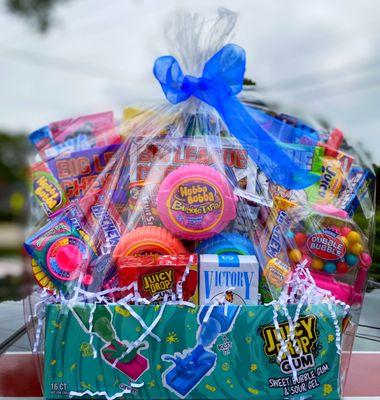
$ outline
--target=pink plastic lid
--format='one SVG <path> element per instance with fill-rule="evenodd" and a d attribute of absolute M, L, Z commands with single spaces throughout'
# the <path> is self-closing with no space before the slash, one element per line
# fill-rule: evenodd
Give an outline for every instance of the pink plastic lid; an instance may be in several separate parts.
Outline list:
<path fill-rule="evenodd" d="M 314 209 L 318 212 L 329 215 L 339 218 L 344 219 L 348 218 L 348 214 L 345 210 L 339 209 L 331 205 L 318 204 L 314 204 Z"/>
<path fill-rule="evenodd" d="M 219 172 L 210 166 L 199 164 L 190 164 L 179 168 L 169 174 L 160 185 L 157 197 L 157 206 L 160 218 L 166 228 L 178 237 L 191 240 L 198 240 L 208 238 L 222 231 L 236 215 L 236 199 L 226 178 Z"/>

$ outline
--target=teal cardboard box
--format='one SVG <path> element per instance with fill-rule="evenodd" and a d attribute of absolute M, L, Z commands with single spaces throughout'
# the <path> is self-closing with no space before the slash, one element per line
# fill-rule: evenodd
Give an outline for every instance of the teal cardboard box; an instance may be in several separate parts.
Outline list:
<path fill-rule="evenodd" d="M 337 349 L 336 332 L 342 324 L 342 309 L 334 307 L 335 321 L 326 304 L 303 307 L 295 327 L 293 340 L 287 344 L 288 353 L 281 356 L 284 344 L 279 337 L 286 338 L 292 329 L 287 317 L 279 312 L 277 330 L 273 321 L 273 308 L 269 306 L 203 306 L 199 307 L 177 306 L 133 306 L 126 308 L 120 305 L 107 306 L 79 304 L 71 307 L 55 305 L 47 306 L 44 381 L 45 397 L 51 399 L 82 398 L 171 399 L 271 399 L 292 398 L 339 399 L 341 394 L 339 377 L 340 357 Z M 296 306 L 289 306 L 288 311 L 292 317 L 296 311 Z M 297 369 L 296 379 L 292 372 Z"/>

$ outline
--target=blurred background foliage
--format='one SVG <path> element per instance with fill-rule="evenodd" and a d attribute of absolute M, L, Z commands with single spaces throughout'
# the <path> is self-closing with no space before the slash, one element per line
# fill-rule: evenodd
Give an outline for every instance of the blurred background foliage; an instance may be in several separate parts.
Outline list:
<path fill-rule="evenodd" d="M 47 31 L 51 25 L 54 19 L 53 14 L 53 10 L 55 6 L 59 3 L 63 3 L 69 0 L 6 0 L 6 3 L 8 10 L 21 17 L 25 19 L 34 25 L 36 29 L 42 33 Z"/>
<path fill-rule="evenodd" d="M 0 219 L 2 221 L 13 221 L 24 222 L 24 203 L 26 192 L 27 170 L 27 156 L 29 148 L 29 143 L 25 135 L 8 135 L 4 132 L 0 132 Z"/>

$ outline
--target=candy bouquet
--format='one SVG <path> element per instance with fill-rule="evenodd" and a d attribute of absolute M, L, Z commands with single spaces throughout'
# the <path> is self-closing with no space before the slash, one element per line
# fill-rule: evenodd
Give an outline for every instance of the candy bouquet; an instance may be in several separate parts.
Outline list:
<path fill-rule="evenodd" d="M 157 59 L 152 70 L 167 99 L 151 109 L 127 107 L 118 123 L 111 111 L 52 123 L 29 135 L 38 152 L 31 166 L 33 201 L 33 228 L 25 243 L 38 288 L 26 304 L 34 354 L 40 355 L 45 396 L 52 399 L 77 398 L 200 399 L 340 398 L 371 261 L 374 174 L 348 146 L 340 130 L 324 128 L 243 100 L 242 93 L 246 52 L 230 41 L 236 18 L 234 14 L 222 9 L 214 20 L 207 20 L 196 14 L 179 14 L 168 28 L 172 54 Z"/>

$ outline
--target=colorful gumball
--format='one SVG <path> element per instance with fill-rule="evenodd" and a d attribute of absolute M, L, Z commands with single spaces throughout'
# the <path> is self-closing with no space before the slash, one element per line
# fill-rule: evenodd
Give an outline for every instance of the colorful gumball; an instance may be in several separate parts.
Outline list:
<path fill-rule="evenodd" d="M 335 273 L 337 271 L 337 267 L 334 263 L 330 262 L 329 262 L 324 265 L 323 270 L 328 273 L 331 274 Z"/>
<path fill-rule="evenodd" d="M 351 229 L 347 226 L 343 226 L 345 227 L 340 228 L 341 235 L 346 236 L 351 232 Z"/>
<path fill-rule="evenodd" d="M 354 231 L 351 231 L 347 236 L 347 238 L 351 245 L 352 244 L 359 243 L 361 240 L 361 236 L 358 232 Z"/>
<path fill-rule="evenodd" d="M 348 248 L 350 244 L 348 240 L 344 235 L 343 237 L 342 235 L 341 240 L 345 246 L 347 248 Z"/>
<path fill-rule="evenodd" d="M 331 228 L 340 235 L 342 235 L 341 231 L 341 227 L 340 227 L 336 225 L 332 225 Z"/>
<path fill-rule="evenodd" d="M 286 235 L 289 240 L 293 240 L 295 237 L 295 235 L 293 231 L 289 230 L 288 230 L 286 234 Z"/>
<path fill-rule="evenodd" d="M 343 261 L 339 262 L 336 265 L 337 272 L 343 274 L 347 272 L 349 268 L 347 263 Z"/>
<path fill-rule="evenodd" d="M 87 275 L 84 275 L 82 282 L 84 285 L 88 286 L 92 284 L 94 280 L 93 276 L 89 274 L 85 274 Z"/>
<path fill-rule="evenodd" d="M 358 243 L 353 243 L 355 244 L 350 245 L 349 249 L 350 253 L 351 253 L 358 256 L 362 253 L 364 249 L 362 244 Z"/>
<path fill-rule="evenodd" d="M 317 270 L 322 270 L 324 266 L 324 262 L 321 260 L 317 258 L 314 258 L 311 263 L 311 265 L 312 269 Z"/>
<path fill-rule="evenodd" d="M 305 244 L 307 239 L 307 235 L 305 233 L 301 232 L 297 232 L 294 238 L 296 243 L 299 247 L 303 247 Z"/>
<path fill-rule="evenodd" d="M 371 256 L 367 253 L 362 253 L 359 258 L 360 260 L 361 266 L 365 268 L 369 268 L 372 264 L 372 260 Z"/>
<path fill-rule="evenodd" d="M 289 257 L 293 262 L 297 262 L 301 261 L 302 255 L 301 251 L 298 249 L 292 249 L 289 253 Z"/>
<path fill-rule="evenodd" d="M 347 256 L 346 254 L 346 261 L 348 265 L 352 267 L 353 266 L 355 266 L 358 262 L 358 257 L 356 255 L 352 254 L 348 254 Z"/>

